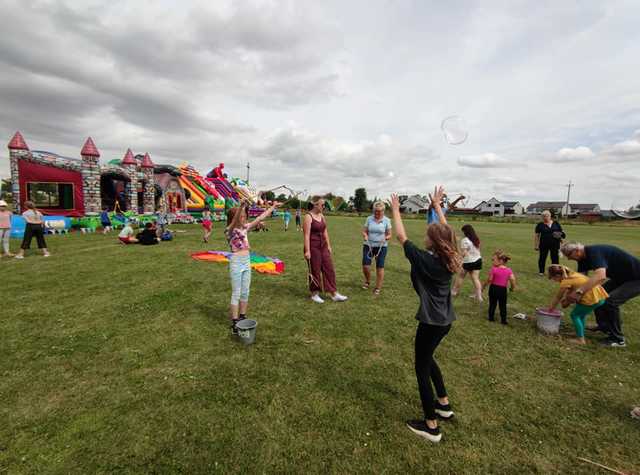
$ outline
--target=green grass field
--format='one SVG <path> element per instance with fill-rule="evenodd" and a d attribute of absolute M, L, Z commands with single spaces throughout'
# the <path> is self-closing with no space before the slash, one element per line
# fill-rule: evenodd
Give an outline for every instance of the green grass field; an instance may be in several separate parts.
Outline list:
<path fill-rule="evenodd" d="M 231 337 L 226 319 L 230 288 L 226 266 L 192 260 L 188 253 L 208 249 L 225 249 L 220 223 L 214 226 L 214 242 L 204 245 L 199 226 L 184 226 L 174 241 L 149 248 L 119 245 L 114 234 L 48 237 L 53 256 L 46 260 L 32 251 L 24 261 L 2 259 L 2 306 L 0 322 L 0 473 L 303 473 L 605 473 L 576 459 L 582 456 L 622 471 L 640 473 L 640 422 L 628 417 L 631 404 L 640 404 L 640 298 L 623 306 L 627 349 L 605 349 L 594 342 L 584 349 L 567 342 L 574 332 L 567 316 L 560 337 L 539 336 L 532 321 L 511 320 L 508 327 L 486 321 L 486 304 L 479 306 L 466 297 L 472 284 L 467 280 L 455 306 L 459 318 L 437 354 L 457 417 L 443 424 L 443 442 L 434 445 L 408 432 L 403 421 L 422 415 L 412 362 L 417 299 L 411 287 L 406 260 L 395 240 L 387 258 L 387 280 L 381 297 L 362 290 L 360 219 L 333 217 L 329 221 L 340 291 L 351 297 L 347 303 L 314 304 L 308 300 L 301 234 L 279 230 L 280 222 L 271 223 L 272 232 L 251 235 L 253 250 L 283 259 L 287 267 L 284 276 L 253 275 L 250 316 L 259 321 L 256 345 L 244 347 Z M 482 240 L 486 263 L 492 250 L 501 247 L 514 255 L 512 266 L 519 280 L 519 290 L 509 296 L 509 315 L 522 311 L 531 315 L 535 306 L 546 303 L 557 287 L 537 274 L 531 225 L 474 223 Z M 566 226 L 569 239 L 616 244 L 640 256 L 639 230 L 633 227 Z M 424 223 L 407 220 L 408 233 L 415 242 L 423 241 Z"/>

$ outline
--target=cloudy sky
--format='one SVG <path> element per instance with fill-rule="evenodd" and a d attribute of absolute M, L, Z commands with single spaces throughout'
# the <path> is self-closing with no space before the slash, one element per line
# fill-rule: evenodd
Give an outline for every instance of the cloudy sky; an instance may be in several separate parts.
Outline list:
<path fill-rule="evenodd" d="M 575 182 L 572 202 L 598 202 L 606 209 L 615 199 L 639 199 L 640 161 L 640 2 L 636 1 L 382 1 L 141 1 L 60 1 L 0 0 L 4 28 L 0 40 L 0 137 L 7 141 L 19 129 L 32 149 L 77 156 L 85 138 L 92 135 L 105 161 L 122 157 L 128 146 L 136 153 L 149 152 L 156 163 L 190 162 L 203 173 L 222 161 L 231 175 L 244 177 L 250 161 L 252 183 L 264 189 L 284 184 L 311 193 L 332 192 L 349 196 L 358 185 L 366 187 L 370 195 L 385 195 L 391 191 L 425 193 L 437 183 L 444 183 L 452 193 L 463 192 L 474 202 L 493 196 L 525 202 L 564 199 L 568 180 Z M 461 116 L 468 125 L 468 140 L 461 145 L 447 145 L 440 127 L 443 117 Z M 6 148 L 0 161 L 0 176 L 9 175 Z"/>

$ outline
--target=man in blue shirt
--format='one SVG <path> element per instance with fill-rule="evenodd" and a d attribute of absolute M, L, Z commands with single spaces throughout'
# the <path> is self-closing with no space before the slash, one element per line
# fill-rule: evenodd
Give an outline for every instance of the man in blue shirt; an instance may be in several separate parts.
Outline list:
<path fill-rule="evenodd" d="M 606 245 L 594 245 L 584 246 L 582 243 L 570 243 L 562 244 L 561 251 L 566 257 L 578 262 L 578 272 L 586 273 L 593 271 L 588 282 L 580 288 L 577 289 L 568 297 L 570 301 L 577 302 L 585 292 L 591 290 L 594 286 L 602 284 L 609 295 L 604 304 L 595 311 L 598 326 L 596 330 L 608 333 L 609 337 L 603 344 L 612 347 L 626 347 L 620 314 L 620 306 L 629 300 L 640 295 L 640 260 L 634 256 L 614 246 Z"/>

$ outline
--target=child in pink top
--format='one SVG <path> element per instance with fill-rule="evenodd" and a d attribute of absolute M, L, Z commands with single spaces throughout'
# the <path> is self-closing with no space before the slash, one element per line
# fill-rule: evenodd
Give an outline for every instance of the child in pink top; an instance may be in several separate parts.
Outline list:
<path fill-rule="evenodd" d="M 3 254 L 6 257 L 10 257 L 14 255 L 9 252 L 9 242 L 11 227 L 11 221 L 13 213 L 8 209 L 8 204 L 4 200 L 0 200 L 0 242 L 2 242 Z"/>
<path fill-rule="evenodd" d="M 492 257 L 492 262 L 493 266 L 490 271 L 486 282 L 484 283 L 483 289 L 489 285 L 489 308 L 488 321 L 494 321 L 496 306 L 499 306 L 501 323 L 507 325 L 507 285 L 510 285 L 511 292 L 515 290 L 516 283 L 516 279 L 512 270 L 505 265 L 512 258 L 501 250 L 497 250 Z"/>

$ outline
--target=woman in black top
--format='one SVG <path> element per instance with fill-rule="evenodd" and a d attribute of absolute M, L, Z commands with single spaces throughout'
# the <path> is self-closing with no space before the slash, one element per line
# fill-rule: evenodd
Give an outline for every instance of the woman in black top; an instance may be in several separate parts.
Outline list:
<path fill-rule="evenodd" d="M 546 210 L 542 213 L 543 221 L 536 225 L 534 239 L 534 249 L 539 252 L 539 258 L 538 263 L 540 275 L 544 275 L 546 264 L 547 255 L 551 253 L 551 260 L 552 264 L 559 264 L 559 250 L 561 242 L 566 236 L 562 229 L 561 225 L 557 222 L 552 220 L 550 211 Z"/>
<path fill-rule="evenodd" d="M 411 282 L 421 301 L 415 318 L 419 321 L 415 339 L 415 368 L 424 415 L 424 419 L 407 421 L 407 427 L 415 433 L 433 442 L 439 442 L 442 436 L 438 427 L 437 418 L 450 419 L 453 415 L 440 369 L 434 357 L 436 348 L 449 331 L 455 316 L 452 305 L 451 288 L 452 276 L 461 270 L 461 257 L 458 253 L 454 231 L 448 224 L 440 205 L 444 192 L 443 187 L 438 187 L 431 198 L 434 208 L 440 219 L 438 223 L 428 225 L 425 241 L 426 250 L 420 249 L 407 238 L 400 214 L 400 203 L 397 195 L 392 195 L 391 202 L 394 225 L 397 230 L 397 238 L 404 247 L 405 256 L 411 264 Z M 436 401 L 431 384 L 433 382 L 437 397 Z"/>

